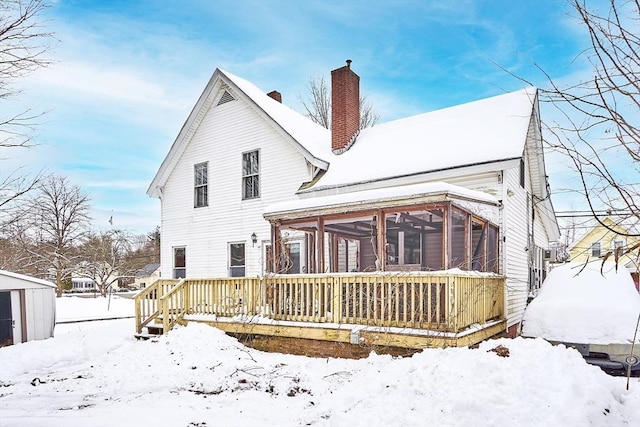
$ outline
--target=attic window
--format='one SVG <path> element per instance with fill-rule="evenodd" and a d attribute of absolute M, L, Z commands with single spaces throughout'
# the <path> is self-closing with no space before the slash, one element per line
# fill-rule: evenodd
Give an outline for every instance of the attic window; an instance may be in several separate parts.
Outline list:
<path fill-rule="evenodd" d="M 217 106 L 219 106 L 228 102 L 234 101 L 235 99 L 229 92 L 225 90 L 222 96 L 219 101 L 218 100 Z"/>

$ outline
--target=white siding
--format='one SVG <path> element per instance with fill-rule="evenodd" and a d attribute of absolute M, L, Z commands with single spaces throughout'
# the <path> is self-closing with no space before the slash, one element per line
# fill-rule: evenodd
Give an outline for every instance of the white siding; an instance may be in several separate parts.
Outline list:
<path fill-rule="evenodd" d="M 505 170 L 505 187 L 506 196 L 503 200 L 504 210 L 504 216 L 502 228 L 504 273 L 507 277 L 506 308 L 507 325 L 508 327 L 520 322 L 526 304 L 528 293 L 528 275 L 527 224 L 529 217 L 527 213 L 527 197 L 530 197 L 526 189 L 520 186 L 520 176 L 519 167 Z"/>
<path fill-rule="evenodd" d="M 42 288 L 40 289 L 25 289 L 25 295 L 27 340 L 39 340 L 52 337 L 55 324 L 55 290 L 50 288 Z"/>
<path fill-rule="evenodd" d="M 210 109 L 169 177 L 162 194 L 162 278 L 172 278 L 172 247 L 186 246 L 186 273 L 188 277 L 228 277 L 228 242 L 245 243 L 246 276 L 256 275 L 262 272 L 262 248 L 260 242 L 270 238 L 270 225 L 262 216 L 264 209 L 270 204 L 295 198 L 295 193 L 301 184 L 310 179 L 309 170 L 304 159 L 289 141 L 284 139 L 269 123 L 251 107 L 242 101 L 232 101 Z M 260 150 L 260 199 L 242 200 L 242 152 Z M 195 163 L 208 162 L 209 207 L 193 208 L 194 187 L 193 168 Z M 259 243 L 252 247 L 251 236 L 255 231 Z"/>
<path fill-rule="evenodd" d="M 520 187 L 520 172 L 519 167 L 505 170 L 505 189 L 511 196 L 507 195 L 503 201 L 505 218 L 503 227 L 505 263 L 505 271 L 507 278 L 507 326 L 511 326 L 520 322 L 522 318 L 529 294 L 529 268 L 540 267 L 542 250 L 549 248 L 549 239 L 547 231 L 543 224 L 540 210 L 536 208 L 535 221 L 532 216 L 535 201 L 531 198 L 532 188 L 529 161 L 525 161 L 525 188 Z"/>

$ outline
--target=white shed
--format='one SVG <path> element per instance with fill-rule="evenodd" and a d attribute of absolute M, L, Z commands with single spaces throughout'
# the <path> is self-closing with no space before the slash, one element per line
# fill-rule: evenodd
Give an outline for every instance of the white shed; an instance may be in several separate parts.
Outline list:
<path fill-rule="evenodd" d="M 38 340 L 53 337 L 55 324 L 56 287 L 54 283 L 44 280 L 3 270 L 0 270 L 0 347 L 34 340 Z"/>

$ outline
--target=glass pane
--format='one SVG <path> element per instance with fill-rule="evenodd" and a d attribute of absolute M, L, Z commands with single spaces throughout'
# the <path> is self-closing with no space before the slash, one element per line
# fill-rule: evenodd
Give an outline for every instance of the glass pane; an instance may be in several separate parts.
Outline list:
<path fill-rule="evenodd" d="M 230 276 L 233 277 L 244 277 L 245 275 L 245 267 L 243 266 L 241 267 L 231 267 L 230 270 Z"/>
<path fill-rule="evenodd" d="M 245 266 L 245 247 L 244 243 L 238 243 L 234 244 L 230 244 L 230 266 L 232 267 Z"/>
<path fill-rule="evenodd" d="M 173 271 L 173 277 L 174 279 L 178 279 L 185 278 L 186 276 L 186 269 L 184 268 L 175 268 Z"/>
<path fill-rule="evenodd" d="M 259 173 L 258 172 L 259 167 L 258 158 L 258 151 L 254 151 L 252 152 L 243 154 L 243 175 L 245 176 Z"/>
<path fill-rule="evenodd" d="M 205 163 L 201 163 L 203 164 L 199 164 L 195 165 L 195 178 L 194 176 L 195 184 L 196 186 L 203 185 L 207 184 L 207 164 Z"/>
<path fill-rule="evenodd" d="M 471 269 L 478 271 L 487 271 L 487 266 L 485 265 L 484 256 L 485 232 L 484 224 L 478 221 L 472 219 L 472 265 Z"/>
<path fill-rule="evenodd" d="M 288 268 L 286 273 L 291 274 L 296 274 L 300 273 L 300 243 L 292 243 L 287 245 L 288 259 Z"/>
<path fill-rule="evenodd" d="M 250 198 L 255 198 L 259 197 L 259 179 L 257 175 L 255 176 L 244 177 L 244 191 L 243 198 L 247 199 Z"/>
<path fill-rule="evenodd" d="M 174 248 L 174 267 L 177 268 L 184 268 L 186 265 L 186 249 L 184 248 Z"/>
<path fill-rule="evenodd" d="M 200 207 L 207 206 L 208 204 L 208 187 L 206 186 L 201 186 L 203 187 L 198 187 L 195 189 L 196 197 L 195 207 Z"/>

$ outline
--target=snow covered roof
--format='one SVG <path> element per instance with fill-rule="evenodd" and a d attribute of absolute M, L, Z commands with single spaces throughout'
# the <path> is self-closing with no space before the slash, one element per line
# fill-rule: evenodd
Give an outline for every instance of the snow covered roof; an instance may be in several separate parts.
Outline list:
<path fill-rule="evenodd" d="M 250 82 L 223 70 L 218 70 L 232 82 L 270 117 L 304 149 L 314 157 L 326 161 L 332 156 L 330 139 L 331 135 L 329 130 L 317 124 L 306 117 L 270 97 Z"/>
<path fill-rule="evenodd" d="M 10 272 L 5 270 L 0 270 L 0 284 L 5 283 L 4 277 L 19 280 L 17 281 L 28 282 L 49 287 L 56 288 L 57 286 L 53 283 L 49 281 L 17 273 Z"/>
<path fill-rule="evenodd" d="M 144 277 L 152 275 L 155 271 L 159 269 L 161 265 L 160 263 L 152 263 L 146 265 L 136 272 L 136 277 Z"/>
<path fill-rule="evenodd" d="M 150 197 L 159 197 L 162 188 L 213 102 L 214 98 L 227 87 L 232 87 L 237 96 L 245 97 L 247 102 L 256 106 L 259 113 L 263 114 L 275 124 L 277 128 L 290 137 L 292 142 L 309 163 L 323 170 L 329 166 L 328 158 L 332 155 L 330 143 L 331 136 L 328 130 L 270 97 L 251 83 L 230 73 L 216 69 L 184 124 L 146 192 Z"/>
<path fill-rule="evenodd" d="M 535 87 L 518 91 L 377 125 L 361 131 L 354 144 L 348 151 L 331 157 L 329 170 L 312 189 L 341 186 L 414 174 L 520 158 L 523 153 L 537 93 Z"/>
<path fill-rule="evenodd" d="M 442 182 L 430 182 L 410 185 L 376 189 L 295 200 L 277 203 L 267 207 L 264 214 L 265 218 L 276 216 L 281 216 L 286 213 L 287 217 L 307 216 L 312 215 L 316 211 L 324 211 L 335 210 L 342 211 L 346 208 L 353 211 L 360 207 L 364 209 L 376 204 L 384 203 L 385 207 L 400 205 L 411 199 L 412 203 L 417 201 L 441 201 L 456 198 L 476 201 L 488 204 L 499 205 L 498 199 L 490 194 Z"/>

